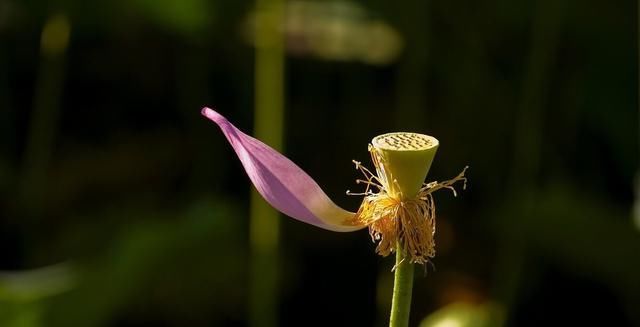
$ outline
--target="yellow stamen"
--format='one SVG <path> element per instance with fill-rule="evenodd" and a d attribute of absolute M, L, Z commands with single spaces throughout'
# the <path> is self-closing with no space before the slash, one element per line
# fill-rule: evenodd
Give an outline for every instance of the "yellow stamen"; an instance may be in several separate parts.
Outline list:
<path fill-rule="evenodd" d="M 357 169 L 361 171 L 366 180 L 357 180 L 357 184 L 364 183 L 366 187 L 364 193 L 352 193 L 347 190 L 347 194 L 365 196 L 359 209 L 351 222 L 355 225 L 367 225 L 373 242 L 377 242 L 376 252 L 382 256 L 386 256 L 398 250 L 399 244 L 405 252 L 405 256 L 413 263 L 424 264 L 435 256 L 435 244 L 434 237 L 436 221 L 435 205 L 432 193 L 437 190 L 444 188 L 451 189 L 456 194 L 453 184 L 459 181 L 464 181 L 463 189 L 467 187 L 465 174 L 467 167 L 455 178 L 442 182 L 423 183 L 417 192 L 407 192 L 415 195 L 408 197 L 403 196 L 403 190 L 408 189 L 402 186 L 396 176 L 405 177 L 407 170 L 398 170 L 402 167 L 390 167 L 389 162 L 381 151 L 433 151 L 422 155 L 423 159 L 422 164 L 426 162 L 427 166 L 423 173 L 418 169 L 414 169 L 414 175 L 424 176 L 430 165 L 438 143 L 436 139 L 421 134 L 405 133 L 391 133 L 374 138 L 374 145 L 369 148 L 378 176 L 367 169 L 359 162 L 353 161 Z M 407 185 L 413 185 L 413 181 L 406 179 L 400 181 Z M 401 159 L 408 157 L 405 152 Z M 413 167 L 409 167 L 410 174 Z"/>

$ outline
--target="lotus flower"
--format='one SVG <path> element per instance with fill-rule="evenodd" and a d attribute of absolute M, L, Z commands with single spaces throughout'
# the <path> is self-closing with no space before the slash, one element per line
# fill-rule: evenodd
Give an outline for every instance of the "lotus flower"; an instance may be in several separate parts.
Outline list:
<path fill-rule="evenodd" d="M 351 212 L 336 205 L 312 178 L 293 162 L 262 142 L 240 131 L 224 117 L 210 108 L 203 108 L 202 114 L 219 126 L 236 153 L 254 186 L 269 204 L 286 215 L 296 219 L 331 231 L 344 232 L 354 231 L 367 227 L 374 242 L 378 242 L 377 252 L 385 256 L 401 248 L 405 250 L 412 263 L 424 263 L 434 256 L 435 206 L 431 193 L 437 189 L 450 188 L 457 181 L 466 181 L 464 171 L 454 179 L 440 183 L 423 184 L 439 143 L 437 139 L 427 135 L 412 133 L 390 133 L 375 137 L 369 147 L 377 175 L 372 173 L 359 162 L 353 161 L 366 178 L 356 182 L 366 184 L 365 192 L 356 194 L 365 196 L 358 212 Z"/>

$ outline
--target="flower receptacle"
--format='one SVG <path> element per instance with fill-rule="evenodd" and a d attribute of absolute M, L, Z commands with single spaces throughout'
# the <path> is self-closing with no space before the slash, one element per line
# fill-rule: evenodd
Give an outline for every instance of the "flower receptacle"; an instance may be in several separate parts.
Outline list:
<path fill-rule="evenodd" d="M 413 133 L 398 132 L 380 135 L 372 139 L 370 151 L 376 168 L 378 177 L 390 196 L 399 199 L 410 199 L 415 197 L 421 189 L 436 153 L 439 143 L 437 139 L 428 135 Z"/>

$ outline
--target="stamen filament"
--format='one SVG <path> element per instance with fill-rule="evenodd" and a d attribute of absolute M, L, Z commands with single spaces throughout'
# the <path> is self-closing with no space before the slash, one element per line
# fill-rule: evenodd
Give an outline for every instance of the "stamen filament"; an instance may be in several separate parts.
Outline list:
<path fill-rule="evenodd" d="M 455 182 L 464 181 L 463 189 L 466 189 L 467 180 L 464 174 L 469 167 L 465 167 L 461 173 L 453 179 L 440 182 L 425 183 L 414 198 L 404 198 L 401 193 L 390 194 L 385 176 L 376 176 L 359 162 L 354 160 L 357 169 L 360 170 L 366 180 L 361 179 L 355 180 L 358 184 L 362 183 L 366 184 L 365 192 L 359 193 L 346 192 L 350 195 L 360 195 L 365 196 L 359 209 L 352 221 L 354 225 L 367 225 L 372 242 L 377 243 L 376 252 L 382 256 L 386 256 L 399 250 L 404 252 L 404 257 L 411 263 L 425 264 L 435 256 L 435 243 L 434 236 L 436 224 L 435 204 L 432 193 L 443 188 L 450 189 L 457 196 L 454 186 Z M 369 147 L 377 171 L 384 171 L 380 157 L 374 153 L 375 149 Z M 376 187 L 379 192 L 373 192 L 370 187 Z M 397 179 L 392 182 L 397 185 Z"/>

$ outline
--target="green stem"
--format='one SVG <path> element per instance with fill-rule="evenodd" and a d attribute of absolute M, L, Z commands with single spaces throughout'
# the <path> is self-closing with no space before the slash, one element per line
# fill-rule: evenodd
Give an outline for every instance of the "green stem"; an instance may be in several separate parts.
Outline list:
<path fill-rule="evenodd" d="M 411 304 L 414 270 L 414 265 L 404 256 L 404 250 L 398 242 L 396 254 L 396 261 L 393 293 L 389 327 L 406 327 L 409 323 L 409 317 Z"/>
<path fill-rule="evenodd" d="M 255 65 L 255 106 L 254 135 L 274 149 L 282 151 L 283 147 L 285 87 L 285 60 L 284 35 L 281 30 L 284 19 L 285 4 L 284 0 L 255 0 L 257 17 L 255 34 L 256 40 Z M 280 228 L 279 215 L 254 189 L 251 196 L 250 238 L 252 258 L 250 280 L 249 327 L 278 327 L 278 312 L 279 300 L 278 275 L 279 260 L 278 253 Z"/>
<path fill-rule="evenodd" d="M 57 133 L 61 106 L 60 106 L 65 77 L 65 65 L 67 48 L 70 40 L 71 24 L 68 18 L 63 14 L 55 14 L 48 18 L 41 32 L 40 47 L 40 60 L 33 100 L 33 108 L 30 119 L 28 135 L 24 153 L 23 170 L 21 179 L 21 203 L 31 217 L 37 217 L 44 213 L 44 206 L 46 202 L 46 190 L 51 187 L 48 183 L 47 174 L 51 164 Z"/>

